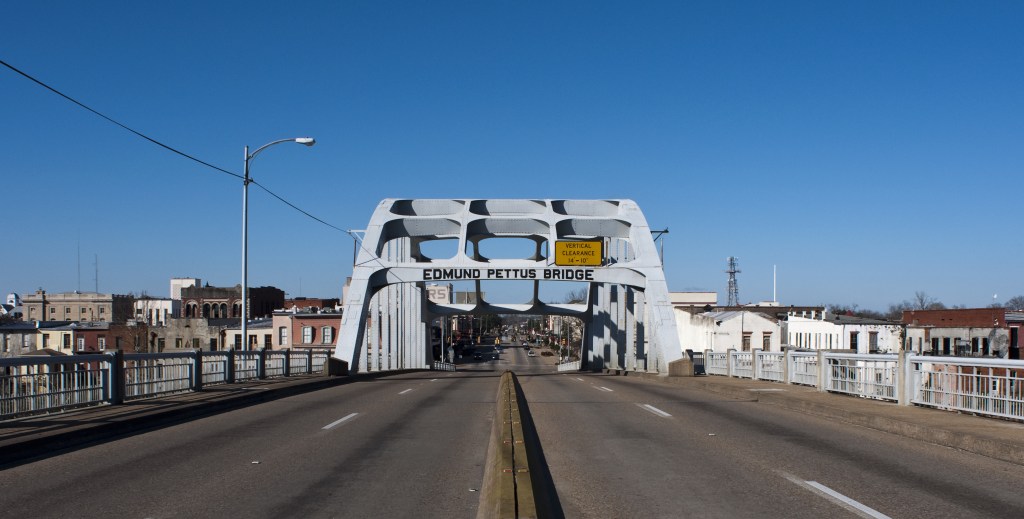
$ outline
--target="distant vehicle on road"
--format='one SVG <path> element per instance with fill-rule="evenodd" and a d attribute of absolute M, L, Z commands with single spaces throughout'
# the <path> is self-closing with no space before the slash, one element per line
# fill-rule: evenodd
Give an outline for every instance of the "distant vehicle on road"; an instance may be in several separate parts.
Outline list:
<path fill-rule="evenodd" d="M 481 360 L 482 358 L 482 354 L 478 352 L 477 352 L 473 354 L 473 359 L 476 360 Z"/>
<path fill-rule="evenodd" d="M 527 341 L 523 341 L 522 344 L 523 347 L 528 347 L 529 345 Z"/>
<path fill-rule="evenodd" d="M 543 356 L 553 356 L 554 354 L 553 352 L 549 351 L 544 351 L 540 354 Z"/>
<path fill-rule="evenodd" d="M 535 357 L 536 355 L 535 351 L 531 350 L 528 351 L 528 356 L 531 357 Z"/>

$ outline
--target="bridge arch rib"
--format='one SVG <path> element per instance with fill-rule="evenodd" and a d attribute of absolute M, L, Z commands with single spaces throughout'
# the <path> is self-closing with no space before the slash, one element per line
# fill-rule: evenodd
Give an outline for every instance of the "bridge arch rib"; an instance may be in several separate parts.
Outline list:
<path fill-rule="evenodd" d="M 636 203 L 628 200 L 442 199 L 385 199 L 377 205 L 359 247 L 351 279 L 344 300 L 344 311 L 335 356 L 348 363 L 350 373 L 429 368 L 434 360 L 428 327 L 434 319 L 457 314 L 518 314 L 575 316 L 585 323 L 581 364 L 584 369 L 616 369 L 667 374 L 669 363 L 683 358 L 662 266 L 649 226 Z M 602 242 L 602 255 L 585 265 L 560 265 L 555 256 L 556 243 L 582 240 Z M 501 302 L 482 293 L 480 284 L 504 280 L 533 282 L 532 296 L 529 301 Z M 587 284 L 587 301 L 576 305 L 541 300 L 541 284 L 563 281 Z M 436 302 L 427 299 L 427 284 L 472 281 L 476 292 L 470 303 Z M 498 238 L 512 238 L 536 245 L 532 253 L 522 259 L 485 257 L 481 252 L 481 242 Z M 458 241 L 453 257 L 432 258 L 423 253 L 423 245 L 440 240 Z"/>

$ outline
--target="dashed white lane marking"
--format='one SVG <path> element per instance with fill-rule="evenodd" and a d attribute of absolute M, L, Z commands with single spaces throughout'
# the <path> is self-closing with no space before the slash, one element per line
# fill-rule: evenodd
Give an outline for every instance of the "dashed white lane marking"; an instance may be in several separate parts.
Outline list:
<path fill-rule="evenodd" d="M 785 478 L 814 492 L 862 517 L 874 519 L 891 519 L 890 517 L 834 490 L 815 481 L 806 481 L 791 475 L 786 474 Z"/>
<path fill-rule="evenodd" d="M 402 395 L 412 391 L 414 389 L 410 388 L 405 390 L 404 390 L 398 393 L 400 395 Z"/>
<path fill-rule="evenodd" d="M 436 379 L 431 379 L 430 382 L 434 382 L 438 380 L 439 379 L 434 378 Z"/>
<path fill-rule="evenodd" d="M 671 417 L 672 415 L 651 405 L 647 404 L 636 404 L 646 410 L 656 415 L 663 417 Z"/>
<path fill-rule="evenodd" d="M 577 377 L 576 376 L 576 380 L 583 382 L 584 380 L 584 379 Z"/>
<path fill-rule="evenodd" d="M 348 415 L 327 425 L 322 428 L 323 430 L 327 430 L 332 428 L 336 426 L 353 418 L 359 414 L 357 413 L 352 413 Z"/>
<path fill-rule="evenodd" d="M 600 386 L 598 388 L 604 391 L 609 392 L 613 392 L 613 390 L 606 387 Z"/>

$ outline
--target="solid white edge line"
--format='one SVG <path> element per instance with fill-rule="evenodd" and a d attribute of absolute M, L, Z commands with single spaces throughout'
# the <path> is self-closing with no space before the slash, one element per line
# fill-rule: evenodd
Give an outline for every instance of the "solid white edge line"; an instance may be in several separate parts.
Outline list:
<path fill-rule="evenodd" d="M 398 393 L 400 395 L 402 395 L 409 392 L 413 390 L 414 389 L 411 388 L 404 390 Z"/>
<path fill-rule="evenodd" d="M 891 519 L 890 517 L 834 490 L 826 486 L 814 481 L 806 481 L 788 474 L 783 474 L 785 478 L 816 493 L 837 504 L 861 516 L 876 519 Z"/>
<path fill-rule="evenodd" d="M 358 415 L 360 413 L 352 413 L 348 415 L 327 425 L 322 428 L 323 430 L 327 430 Z"/>
<path fill-rule="evenodd" d="M 653 406 L 648 404 L 636 404 L 646 410 L 652 413 L 662 417 L 671 417 L 672 415 Z"/>

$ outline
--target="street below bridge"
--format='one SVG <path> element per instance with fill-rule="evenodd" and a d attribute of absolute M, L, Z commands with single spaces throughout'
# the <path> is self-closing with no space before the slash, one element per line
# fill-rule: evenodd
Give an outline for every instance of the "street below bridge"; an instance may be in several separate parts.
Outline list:
<path fill-rule="evenodd" d="M 476 517 L 500 373 L 509 368 L 517 373 L 538 433 L 564 517 L 1024 517 L 1024 467 L 753 401 L 738 400 L 694 388 L 665 385 L 633 377 L 554 372 L 551 357 L 529 357 L 521 346 L 497 352 L 480 347 L 481 359 L 461 363 L 457 372 L 416 372 L 367 379 L 259 404 L 74 450 L 0 470 L 0 506 L 6 517 Z"/>

